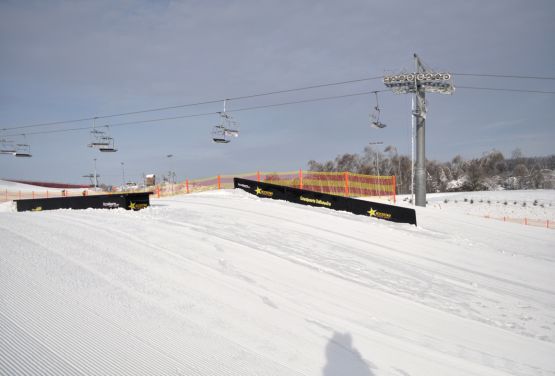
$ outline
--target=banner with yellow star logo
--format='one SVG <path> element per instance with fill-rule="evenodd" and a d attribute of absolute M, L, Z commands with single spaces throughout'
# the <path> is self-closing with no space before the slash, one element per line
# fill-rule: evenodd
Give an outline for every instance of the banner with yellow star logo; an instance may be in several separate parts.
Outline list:
<path fill-rule="evenodd" d="M 139 193 L 120 193 L 104 195 L 75 196 L 67 197 L 58 197 L 34 199 L 15 200 L 17 211 L 34 211 L 36 212 L 45 210 L 66 209 L 85 209 L 89 208 L 104 209 L 112 209 L 121 208 L 129 210 L 139 210 L 150 206 L 149 195 L 154 192 L 141 192 Z"/>
<path fill-rule="evenodd" d="M 354 214 L 367 216 L 368 217 L 402 223 L 407 223 L 416 225 L 416 215 L 414 209 L 346 197 L 284 186 L 263 182 L 239 178 L 234 178 L 234 187 L 244 190 L 258 197 L 289 201 L 294 203 L 350 212 Z"/>

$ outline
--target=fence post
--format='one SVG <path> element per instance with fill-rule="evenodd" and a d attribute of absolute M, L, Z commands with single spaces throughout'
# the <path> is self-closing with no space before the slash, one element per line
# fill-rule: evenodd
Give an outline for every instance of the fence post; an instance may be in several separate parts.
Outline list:
<path fill-rule="evenodd" d="M 260 171 L 257 171 L 257 182 L 260 182 Z"/>
<path fill-rule="evenodd" d="M 393 175 L 393 179 L 392 183 L 393 187 L 393 202 L 395 205 L 396 201 L 396 177 L 397 176 Z"/>
<path fill-rule="evenodd" d="M 187 178 L 186 181 L 186 192 L 187 194 L 190 193 L 189 190 L 189 183 Z"/>
<path fill-rule="evenodd" d="M 219 174 L 217 177 L 218 189 L 221 189 L 221 178 Z"/>
<path fill-rule="evenodd" d="M 349 180 L 348 176 L 349 172 L 347 171 L 348 172 L 344 172 L 345 190 L 345 196 L 349 196 Z"/>
<path fill-rule="evenodd" d="M 300 189 L 303 189 L 303 180 L 302 169 L 299 169 L 299 175 L 300 185 Z"/>

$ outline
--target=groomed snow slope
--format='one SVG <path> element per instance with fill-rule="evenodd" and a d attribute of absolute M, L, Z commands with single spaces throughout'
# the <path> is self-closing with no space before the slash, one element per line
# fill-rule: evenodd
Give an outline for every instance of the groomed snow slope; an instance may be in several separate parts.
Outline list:
<path fill-rule="evenodd" d="M 241 191 L 218 191 L 151 201 L 154 206 L 138 212 L 119 210 L 68 210 L 16 213 L 5 203 L 0 210 L 0 375 L 400 375 L 555 375 L 555 231 L 471 216 L 433 206 L 417 209 L 418 227 L 391 223 L 360 216 L 254 197 Z"/>

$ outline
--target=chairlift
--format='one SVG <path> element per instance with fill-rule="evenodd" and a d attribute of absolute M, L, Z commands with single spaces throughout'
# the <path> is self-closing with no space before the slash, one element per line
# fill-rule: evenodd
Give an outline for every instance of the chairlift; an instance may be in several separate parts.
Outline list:
<path fill-rule="evenodd" d="M 102 142 L 106 143 L 104 145 L 99 147 L 98 150 L 101 152 L 117 152 L 117 149 L 115 149 L 114 141 L 112 137 L 109 137 L 106 136 L 102 137 Z"/>
<path fill-rule="evenodd" d="M 213 127 L 212 134 L 212 138 L 213 142 L 218 143 L 228 143 L 231 141 L 229 137 L 230 136 L 226 134 L 226 130 L 224 126 L 222 125 L 217 125 Z"/>
<path fill-rule="evenodd" d="M 374 111 L 371 115 L 371 120 L 372 118 L 371 125 L 374 129 L 375 128 L 381 129 L 386 127 L 386 124 L 380 122 L 380 110 L 378 98 L 378 92 L 376 91 L 374 92 L 376 99 L 376 106 L 374 107 Z"/>
<path fill-rule="evenodd" d="M 107 140 L 102 139 L 106 136 L 106 132 L 96 129 L 96 121 L 97 117 L 93 118 L 93 127 L 91 131 L 90 132 L 91 137 L 91 141 L 87 146 L 91 148 L 98 148 L 108 146 Z"/>
<path fill-rule="evenodd" d="M 21 143 L 16 145 L 16 149 L 13 153 L 14 156 L 17 157 L 24 157 L 29 158 L 27 157 L 32 157 L 30 150 L 30 145 L 25 143 Z"/>
<path fill-rule="evenodd" d="M 105 132 L 106 134 L 106 132 L 95 129 L 94 129 L 89 133 L 91 133 L 92 139 L 90 143 L 89 142 L 88 147 L 94 148 L 98 148 L 105 147 L 109 145 L 109 143 L 106 139 Z"/>
<path fill-rule="evenodd" d="M 229 143 L 231 140 L 231 138 L 235 138 L 239 136 L 239 131 L 238 124 L 226 111 L 226 104 L 227 100 L 224 100 L 224 107 L 223 112 L 220 112 L 221 123 L 213 127 L 212 134 L 212 138 L 213 142 L 218 143 Z"/>
<path fill-rule="evenodd" d="M 0 154 L 12 155 L 16 152 L 16 148 L 13 141 L 5 138 L 1 138 L 3 139 L 0 139 Z"/>
<path fill-rule="evenodd" d="M 114 139 L 109 136 L 108 129 L 109 125 L 105 125 L 107 131 L 103 131 L 96 128 L 96 116 L 93 120 L 93 128 L 90 132 L 91 136 L 91 141 L 87 147 L 96 148 L 101 152 L 118 152 L 114 145 Z"/>

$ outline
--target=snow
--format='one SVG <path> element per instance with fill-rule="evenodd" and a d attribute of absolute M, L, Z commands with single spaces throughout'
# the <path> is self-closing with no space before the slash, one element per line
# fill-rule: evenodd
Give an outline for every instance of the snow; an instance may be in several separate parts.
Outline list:
<path fill-rule="evenodd" d="M 96 375 L 399 375 L 555 375 L 555 337 L 554 230 L 484 218 L 486 210 L 492 216 L 505 214 L 504 200 L 509 200 L 513 217 L 553 218 L 554 191 L 480 192 L 429 195 L 429 206 L 417 209 L 418 227 L 329 210 L 258 198 L 238 190 L 223 190 L 151 200 L 152 207 L 136 212 L 121 210 L 63 210 L 17 213 L 9 202 L 0 205 L 0 375 Z"/>
<path fill-rule="evenodd" d="M 16 191 L 29 192 L 41 190 L 47 190 L 48 188 L 36 186 L 37 185 L 32 185 L 15 182 L 12 181 L 0 180 L 0 191 L 6 191 L 4 190 L 12 191 Z M 54 190 L 51 187 L 50 190 Z"/>

